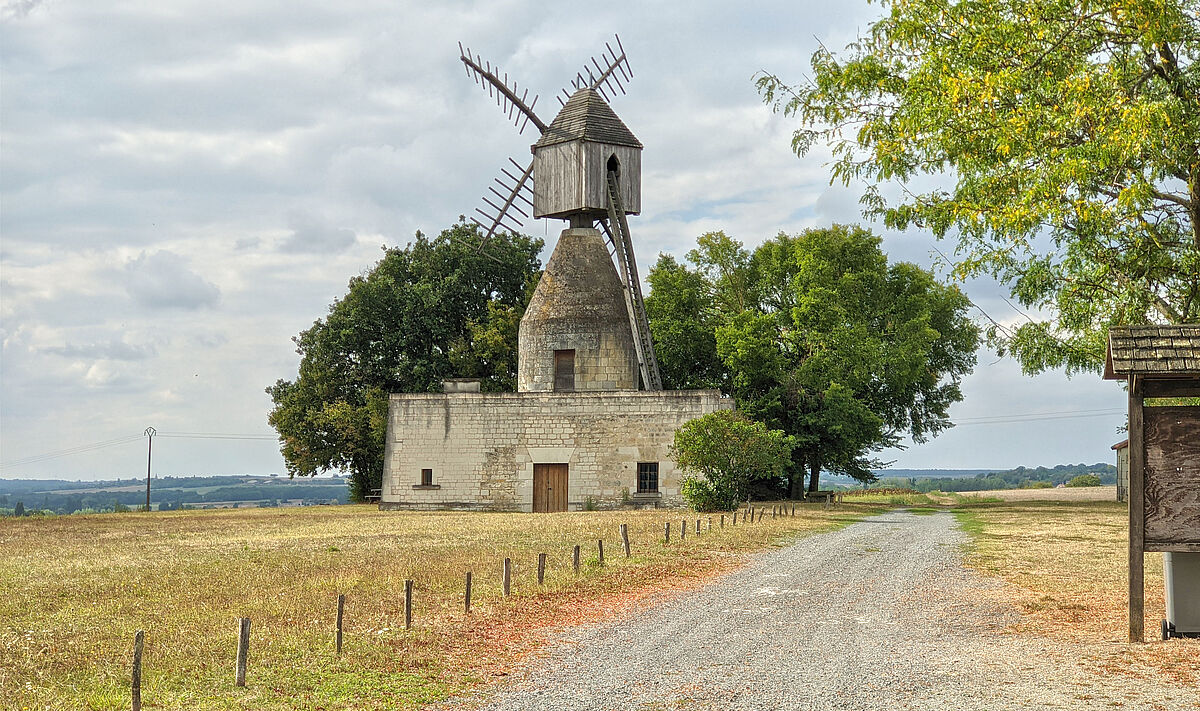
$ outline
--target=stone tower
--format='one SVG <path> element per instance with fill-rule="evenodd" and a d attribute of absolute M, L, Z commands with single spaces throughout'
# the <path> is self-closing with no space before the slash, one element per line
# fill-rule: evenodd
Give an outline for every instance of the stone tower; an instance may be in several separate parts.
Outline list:
<path fill-rule="evenodd" d="M 637 390 L 639 368 L 623 289 L 604 239 L 598 230 L 589 227 L 568 229 L 563 231 L 520 323 L 517 388 L 520 392 Z"/>

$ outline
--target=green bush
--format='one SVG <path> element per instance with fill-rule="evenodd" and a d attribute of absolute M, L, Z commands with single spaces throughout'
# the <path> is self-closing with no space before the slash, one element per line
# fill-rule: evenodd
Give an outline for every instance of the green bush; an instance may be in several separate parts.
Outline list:
<path fill-rule="evenodd" d="M 688 421 L 675 433 L 672 456 L 685 473 L 681 486 L 681 495 L 697 511 L 726 511 L 735 509 L 739 501 L 744 499 L 751 481 L 776 478 L 782 475 L 794 444 L 794 440 L 781 430 L 770 430 L 763 423 L 754 421 L 732 410 L 722 410 Z"/>
<path fill-rule="evenodd" d="M 1101 481 L 1099 477 L 1093 474 L 1082 474 L 1074 477 L 1065 483 L 1067 487 L 1092 487 L 1101 486 Z"/>

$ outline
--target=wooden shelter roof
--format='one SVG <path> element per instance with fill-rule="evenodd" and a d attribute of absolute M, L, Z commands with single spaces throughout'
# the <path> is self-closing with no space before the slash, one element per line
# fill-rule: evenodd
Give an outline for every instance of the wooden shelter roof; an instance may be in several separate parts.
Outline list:
<path fill-rule="evenodd" d="M 572 95 L 532 148 L 536 148 L 577 140 L 582 140 L 633 147 L 641 149 L 643 145 L 617 116 L 596 90 L 584 87 Z"/>
<path fill-rule="evenodd" d="M 1200 377 L 1200 324 L 1163 325 L 1111 327 L 1109 331 L 1104 378 L 1109 379 L 1123 379 L 1131 375 L 1138 375 L 1170 377 L 1183 376 Z"/>

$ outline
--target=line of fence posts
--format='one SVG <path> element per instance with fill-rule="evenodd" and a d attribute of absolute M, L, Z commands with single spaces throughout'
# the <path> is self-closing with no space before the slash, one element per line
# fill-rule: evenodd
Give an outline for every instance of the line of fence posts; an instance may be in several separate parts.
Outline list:
<path fill-rule="evenodd" d="M 249 617 L 240 617 L 236 654 L 235 687 L 246 687 L 251 621 Z M 141 711 L 141 692 L 142 662 L 144 646 L 144 631 L 138 630 L 135 635 L 133 659 L 131 674 L 131 704 L 133 711 Z M 340 655 L 343 648 L 345 609 L 345 594 L 339 594 L 337 598 L 335 633 L 335 653 Z M 412 626 L 414 580 L 406 579 L 404 583 L 404 628 L 409 631 Z M 502 593 L 506 598 L 511 596 L 512 558 L 504 558 L 502 572 Z M 472 605 L 473 571 L 465 571 L 464 614 L 470 615 Z M 544 552 L 538 554 L 537 575 L 538 585 L 544 585 L 548 555 Z M 631 545 L 627 524 L 621 523 L 619 529 L 626 557 L 631 557 Z M 581 546 L 575 545 L 572 552 L 573 571 L 578 574 L 580 570 Z M 598 563 L 604 564 L 604 539 L 597 539 Z M 680 541 L 686 539 L 689 523 L 685 517 L 680 524 Z M 754 506 L 748 506 L 743 518 L 751 523 L 756 519 Z M 671 539 L 671 522 L 667 520 L 664 524 L 664 541 L 669 544 Z M 700 536 L 702 519 L 695 520 L 695 535 Z M 735 508 L 730 524 L 736 526 L 739 512 Z M 764 516 L 765 508 L 760 506 L 757 515 L 759 521 Z M 726 515 L 720 514 L 720 527 L 724 528 Z M 828 508 L 832 498 L 826 495 L 824 504 Z M 707 528 L 712 531 L 713 519 L 710 515 Z M 777 515 L 785 510 L 777 507 L 772 514 Z M 792 517 L 796 514 L 792 503 Z"/>

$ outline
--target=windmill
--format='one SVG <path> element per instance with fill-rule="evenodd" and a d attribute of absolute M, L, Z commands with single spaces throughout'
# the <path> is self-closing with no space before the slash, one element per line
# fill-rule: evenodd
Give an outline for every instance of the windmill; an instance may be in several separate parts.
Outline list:
<path fill-rule="evenodd" d="M 505 72 L 459 45 L 461 59 L 468 75 L 491 95 L 521 135 L 531 122 L 542 135 L 532 147 L 533 158 L 525 168 L 512 158 L 483 198 L 485 205 L 472 220 L 484 231 L 480 249 L 499 230 L 519 231 L 527 219 L 548 217 L 569 220 L 571 228 L 598 226 L 603 232 L 620 278 L 643 389 L 662 390 L 662 383 L 650 333 L 626 215 L 640 213 L 640 143 L 607 104 L 633 75 L 619 37 L 615 37 L 616 50 L 607 42 L 599 62 L 595 57 L 571 80 L 572 91 L 562 90 L 559 113 L 548 125 L 535 114 L 537 94 L 530 101 L 528 88 L 521 89 Z"/>

